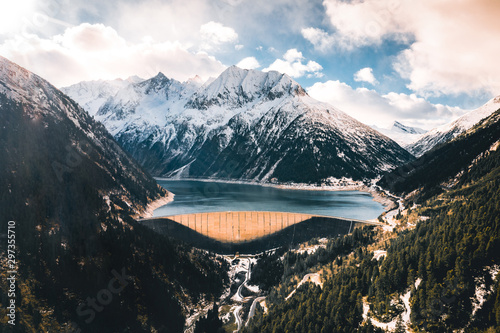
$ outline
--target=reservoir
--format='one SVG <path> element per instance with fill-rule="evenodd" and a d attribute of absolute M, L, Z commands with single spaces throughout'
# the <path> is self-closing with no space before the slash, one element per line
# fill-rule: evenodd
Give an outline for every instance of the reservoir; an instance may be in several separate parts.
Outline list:
<path fill-rule="evenodd" d="M 155 210 L 152 216 L 157 217 L 206 212 L 251 211 L 286 212 L 331 216 L 364 220 L 375 219 L 384 211 L 384 207 L 379 203 L 374 201 L 372 196 L 368 193 L 359 191 L 334 191 L 285 189 L 267 186 L 248 184 L 239 184 L 209 181 L 175 180 L 157 179 L 158 183 L 167 190 L 175 194 L 174 201 L 167 204 Z"/>

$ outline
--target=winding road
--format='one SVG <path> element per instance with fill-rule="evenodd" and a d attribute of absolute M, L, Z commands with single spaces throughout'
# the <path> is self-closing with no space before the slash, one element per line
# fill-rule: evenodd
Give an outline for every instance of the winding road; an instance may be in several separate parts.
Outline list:
<path fill-rule="evenodd" d="M 251 260 L 247 258 L 248 266 L 247 271 L 245 275 L 245 279 L 240 285 L 237 290 L 236 294 L 240 301 L 244 301 L 246 299 L 242 294 L 241 292 L 244 286 L 246 286 L 251 277 Z M 242 324 L 242 320 L 240 316 L 240 311 L 241 311 L 243 307 L 241 305 L 236 307 L 233 313 L 235 317 L 236 322 L 238 326 L 237 330 L 233 331 L 234 332 L 238 332 L 241 328 Z"/>
<path fill-rule="evenodd" d="M 242 284 L 238 287 L 237 294 L 241 299 L 242 300 L 244 299 L 243 294 L 242 296 L 241 292 L 244 286 L 246 286 L 247 282 L 250 280 L 251 274 L 251 263 L 250 259 L 247 259 L 248 263 L 248 267 L 247 271 L 245 275 L 245 279 Z"/>
<path fill-rule="evenodd" d="M 241 328 L 242 322 L 241 318 L 239 314 L 242 308 L 242 306 L 237 306 L 234 311 L 233 313 L 235 317 L 237 325 L 237 330 L 233 331 L 233 333 L 234 333 L 238 332 Z"/>

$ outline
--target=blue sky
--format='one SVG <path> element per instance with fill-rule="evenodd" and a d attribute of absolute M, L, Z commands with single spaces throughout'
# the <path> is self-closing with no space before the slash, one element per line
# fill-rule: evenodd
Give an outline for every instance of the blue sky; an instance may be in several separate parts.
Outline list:
<path fill-rule="evenodd" d="M 500 68 L 497 64 L 497 56 L 500 52 L 500 22 L 500 1 L 494 0 L 363 0 L 323 0 L 311 1 L 289 0 L 192 0 L 188 1 L 174 0 L 107 1 L 85 0 L 22 0 L 2 5 L 0 13 L 0 54 L 39 74 L 58 86 L 65 86 L 85 80 L 124 78 L 135 74 L 147 79 L 159 71 L 181 81 L 197 75 L 205 79 L 219 74 L 228 66 L 236 64 L 250 69 L 275 70 L 287 73 L 307 89 L 311 96 L 330 103 L 365 123 L 388 127 L 394 120 L 428 129 L 447 122 L 480 105 L 500 93 Z"/>

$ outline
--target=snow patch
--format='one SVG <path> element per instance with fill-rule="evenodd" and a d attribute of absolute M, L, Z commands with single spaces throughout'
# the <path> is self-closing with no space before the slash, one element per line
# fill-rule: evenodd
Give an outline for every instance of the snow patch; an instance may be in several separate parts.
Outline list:
<path fill-rule="evenodd" d="M 387 251 L 383 250 L 375 250 L 374 253 L 373 260 L 377 260 L 377 261 L 381 259 L 382 257 L 386 257 L 387 255 Z"/>
<path fill-rule="evenodd" d="M 311 274 L 306 274 L 303 278 L 299 283 L 295 289 L 285 298 L 285 302 L 286 301 L 291 297 L 293 296 L 293 295 L 299 287 L 303 284 L 307 282 L 310 282 L 320 286 L 321 288 L 323 287 L 323 283 L 321 282 L 321 278 L 319 273 L 309 273 Z"/>

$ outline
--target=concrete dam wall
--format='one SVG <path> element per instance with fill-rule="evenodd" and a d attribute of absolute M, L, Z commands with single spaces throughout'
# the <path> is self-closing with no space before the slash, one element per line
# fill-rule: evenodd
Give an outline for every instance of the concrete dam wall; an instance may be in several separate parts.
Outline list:
<path fill-rule="evenodd" d="M 242 212 L 224 212 L 202 213 L 168 216 L 169 219 L 185 226 L 207 237 L 223 242 L 233 243 L 246 242 L 272 234 L 290 226 L 310 219 L 313 215 L 293 213 L 277 212 L 266 212 L 244 211 Z"/>
<path fill-rule="evenodd" d="M 141 220 L 142 223 L 158 232 L 192 244 L 193 246 L 219 252 L 225 252 L 244 251 L 249 252 L 260 251 L 289 244 L 303 242 L 315 237 L 337 236 L 350 233 L 357 227 L 364 225 L 371 225 L 380 223 L 357 220 L 297 213 L 242 211 L 240 212 L 219 212 L 187 214 L 146 219 Z"/>

